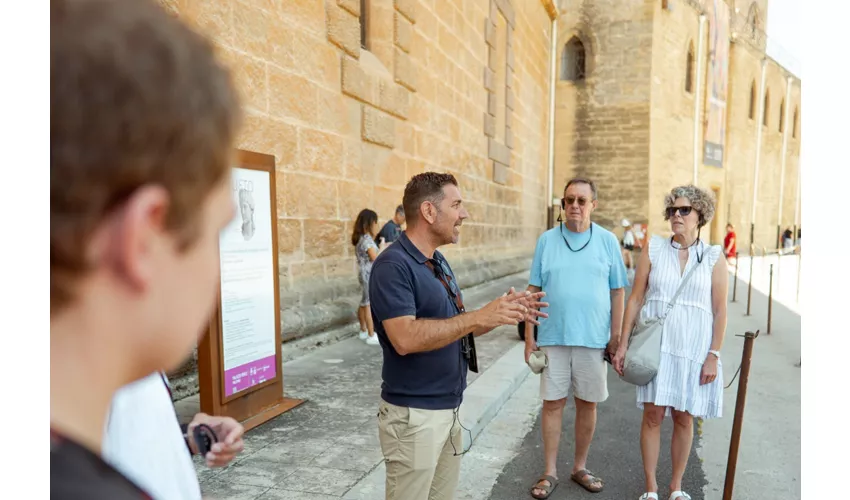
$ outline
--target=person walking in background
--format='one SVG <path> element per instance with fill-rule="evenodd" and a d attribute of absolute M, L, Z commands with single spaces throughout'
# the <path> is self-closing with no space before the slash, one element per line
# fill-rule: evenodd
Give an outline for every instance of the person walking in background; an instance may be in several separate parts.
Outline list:
<path fill-rule="evenodd" d="M 372 316 L 370 312 L 369 283 L 373 262 L 377 257 L 380 251 L 386 246 L 383 242 L 381 247 L 375 244 L 374 238 L 377 233 L 378 218 L 377 213 L 369 209 L 363 209 L 358 215 L 355 221 L 351 241 L 355 248 L 355 253 L 358 269 L 358 278 L 361 289 L 361 298 L 357 314 L 360 326 L 359 338 L 369 345 L 379 345 L 378 339 L 375 335 Z"/>
<path fill-rule="evenodd" d="M 530 489 L 531 497 L 547 499 L 558 484 L 557 457 L 562 429 L 563 411 L 571 391 L 575 404 L 575 456 L 570 478 L 590 492 L 601 492 L 604 486 L 602 479 L 587 469 L 587 460 L 596 425 L 597 405 L 608 398 L 606 357 L 616 352 L 623 315 L 625 288 L 628 284 L 626 272 L 617 238 L 614 234 L 591 221 L 591 215 L 597 206 L 597 187 L 591 179 L 575 178 L 567 183 L 561 204 L 566 222 L 545 232 L 539 237 L 533 258 L 528 287 L 529 292 L 545 292 L 550 306 L 547 310 L 548 318 L 540 323 L 536 344 L 531 325 L 526 325 L 525 344 L 525 359 L 527 364 L 532 353 L 540 348 L 548 357 L 548 365 L 541 374 L 540 395 L 543 400 L 542 432 L 543 436 L 545 471 Z"/>
<path fill-rule="evenodd" d="M 788 254 L 793 252 L 793 233 L 790 228 L 786 228 L 782 235 L 782 246 L 783 254 Z"/>
<path fill-rule="evenodd" d="M 724 238 L 724 253 L 728 264 L 737 265 L 736 259 L 737 251 L 737 239 L 734 227 L 731 223 L 728 223 L 726 227 L 726 234 Z"/>
<path fill-rule="evenodd" d="M 393 218 L 388 221 L 382 228 L 378 234 L 376 240 L 379 244 L 383 243 L 390 244 L 396 241 L 402 231 L 402 226 L 405 222 L 405 214 L 403 205 L 399 205 L 396 209 Z"/>
<path fill-rule="evenodd" d="M 636 237 L 631 224 L 627 219 L 623 219 L 621 223 L 624 232 L 621 242 L 623 260 L 626 267 L 628 278 L 630 282 L 633 280 L 635 266 L 633 256 L 633 252 L 637 245 Z"/>
<path fill-rule="evenodd" d="M 614 369 L 622 376 L 630 334 L 636 322 L 666 316 L 662 326 L 661 359 L 657 374 L 647 385 L 636 387 L 637 406 L 643 410 L 640 441 L 645 477 L 645 492 L 639 500 L 659 499 L 656 471 L 660 450 L 661 425 L 665 416 L 673 416 L 673 431 L 671 447 L 672 469 L 669 500 L 690 500 L 690 496 L 682 490 L 682 480 L 692 445 L 694 416 L 704 419 L 721 417 L 723 401 L 723 380 L 720 350 L 726 335 L 728 276 L 726 260 L 722 259 L 723 249 L 718 245 L 708 247 L 699 237 L 700 229 L 710 222 L 715 213 L 715 200 L 711 192 L 692 185 L 673 188 L 665 199 L 665 220 L 670 220 L 672 238 L 653 237 L 646 252 L 639 259 L 635 282 L 627 304 L 619 346 L 613 361 Z M 687 278 L 677 298 L 676 294 L 683 278 Z"/>

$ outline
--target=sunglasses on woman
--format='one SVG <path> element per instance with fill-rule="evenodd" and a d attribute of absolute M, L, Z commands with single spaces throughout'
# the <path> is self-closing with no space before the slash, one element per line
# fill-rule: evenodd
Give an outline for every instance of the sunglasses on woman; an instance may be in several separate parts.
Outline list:
<path fill-rule="evenodd" d="M 672 218 L 676 215 L 677 211 L 683 217 L 687 216 L 692 212 L 693 207 L 689 206 L 683 206 L 681 207 L 668 207 L 666 210 L 666 214 L 668 218 Z"/>

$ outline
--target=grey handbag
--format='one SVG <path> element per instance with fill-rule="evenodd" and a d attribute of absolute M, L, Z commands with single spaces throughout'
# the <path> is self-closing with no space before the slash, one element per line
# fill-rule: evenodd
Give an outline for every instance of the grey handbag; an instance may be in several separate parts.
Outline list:
<path fill-rule="evenodd" d="M 660 364 L 662 335 L 664 321 L 671 310 L 685 285 L 700 263 L 698 262 L 685 276 L 661 317 L 646 319 L 638 319 L 629 338 L 629 344 L 624 358 L 623 374 L 620 378 L 626 382 L 638 386 L 642 386 L 647 384 L 655 378 Z"/>

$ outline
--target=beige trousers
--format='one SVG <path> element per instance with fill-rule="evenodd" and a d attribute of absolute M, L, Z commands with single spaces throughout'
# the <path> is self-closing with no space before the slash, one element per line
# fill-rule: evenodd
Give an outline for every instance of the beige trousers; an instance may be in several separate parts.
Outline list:
<path fill-rule="evenodd" d="M 460 456 L 454 456 L 463 451 L 461 428 L 454 421 L 453 410 L 428 410 L 396 406 L 381 400 L 378 416 L 379 439 L 383 455 L 386 461 L 386 500 L 452 500 L 458 483 L 460 468 Z"/>

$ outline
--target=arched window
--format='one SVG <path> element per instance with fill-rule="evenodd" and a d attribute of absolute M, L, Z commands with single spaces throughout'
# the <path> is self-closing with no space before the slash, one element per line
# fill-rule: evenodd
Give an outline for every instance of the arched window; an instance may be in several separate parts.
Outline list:
<path fill-rule="evenodd" d="M 757 3 L 753 2 L 750 6 L 747 17 L 747 27 L 751 38 L 755 39 L 757 35 L 760 28 L 760 14 Z"/>
<path fill-rule="evenodd" d="M 763 126 L 767 126 L 769 122 L 770 97 L 769 91 L 770 90 L 766 90 L 765 92 L 763 110 Z"/>
<path fill-rule="evenodd" d="M 793 112 L 792 133 L 792 137 L 797 139 L 798 135 L 798 110 L 795 106 L 794 114 Z"/>
<path fill-rule="evenodd" d="M 691 42 L 688 49 L 686 61 L 685 89 L 685 91 L 689 93 L 693 93 L 694 77 L 694 59 L 695 61 L 693 41 Z"/>
<path fill-rule="evenodd" d="M 756 102 L 757 98 L 755 81 L 753 81 L 750 88 L 749 107 L 749 111 L 748 116 L 751 120 L 755 119 L 756 111 Z"/>
<path fill-rule="evenodd" d="M 573 36 L 565 45 L 562 53 L 561 62 L 561 80 L 566 81 L 581 81 L 585 79 L 586 73 L 586 52 L 583 44 L 577 37 Z"/>
<path fill-rule="evenodd" d="M 784 132 L 784 128 L 785 122 L 784 124 L 785 114 L 785 103 L 784 99 L 780 102 L 779 113 L 778 131 L 782 133 Z"/>

